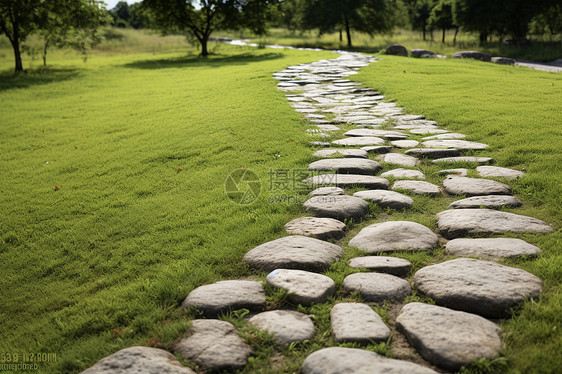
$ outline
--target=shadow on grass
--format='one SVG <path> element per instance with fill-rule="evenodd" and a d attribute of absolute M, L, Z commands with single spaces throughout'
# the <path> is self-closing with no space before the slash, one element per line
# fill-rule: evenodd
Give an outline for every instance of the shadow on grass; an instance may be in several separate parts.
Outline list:
<path fill-rule="evenodd" d="M 0 92 L 17 88 L 24 88 L 68 80 L 77 77 L 79 73 L 79 69 L 75 68 L 54 68 L 46 67 L 48 68 L 31 69 L 15 74 L 13 70 L 0 71 Z"/>

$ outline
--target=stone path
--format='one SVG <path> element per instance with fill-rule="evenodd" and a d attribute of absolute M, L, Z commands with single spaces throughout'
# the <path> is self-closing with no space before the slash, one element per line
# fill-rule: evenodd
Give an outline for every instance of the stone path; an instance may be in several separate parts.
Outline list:
<path fill-rule="evenodd" d="M 488 144 L 472 141 L 460 133 L 451 133 L 423 115 L 406 113 L 394 103 L 385 102 L 383 95 L 346 78 L 376 60 L 372 57 L 354 53 L 340 52 L 340 57 L 291 67 L 274 74 L 279 89 L 285 91 L 289 103 L 301 114 L 311 141 L 311 154 L 318 159 L 307 166 L 315 175 L 304 180 L 312 191 L 302 210 L 306 215 L 285 224 L 286 236 L 249 249 L 242 260 L 264 275 L 265 283 L 247 280 L 230 280 L 198 287 L 189 293 L 181 307 L 199 311 L 205 318 L 192 321 L 192 328 L 170 348 L 205 372 L 243 368 L 256 349 L 242 339 L 232 324 L 212 318 L 243 308 L 251 311 L 246 323 L 273 335 L 273 341 L 280 347 L 315 338 L 318 329 L 316 317 L 297 312 L 297 305 L 308 306 L 320 303 L 331 305 L 330 321 L 333 344 L 391 342 L 401 333 L 417 353 L 416 363 L 390 358 L 359 348 L 330 347 L 315 351 L 304 360 L 301 370 L 303 374 L 380 373 L 432 373 L 456 370 L 476 359 L 497 357 L 503 347 L 500 326 L 485 318 L 510 318 L 511 308 L 540 296 L 542 281 L 526 271 L 492 262 L 507 257 L 540 257 L 540 249 L 522 239 L 501 237 L 505 233 L 517 234 L 527 232 L 546 234 L 553 231 L 548 224 L 535 218 L 494 209 L 516 209 L 523 203 L 512 195 L 508 181 L 525 176 L 522 171 L 489 165 L 495 161 L 485 155 Z M 101 360 L 85 373 L 142 373 L 147 372 L 192 373 L 165 350 L 132 346 Z M 422 222 L 388 221 L 387 216 L 374 217 L 371 206 L 402 211 L 416 208 L 416 203 L 445 197 L 458 199 L 437 216 L 435 230 L 427 216 Z M 428 253 L 444 245 L 447 254 L 458 258 L 420 268 L 399 257 L 399 253 L 423 251 Z M 280 289 L 287 291 L 287 303 L 282 310 L 267 309 L 266 291 Z M 390 313 L 384 321 L 371 306 L 383 304 L 399 312 L 397 317 Z M 432 299 L 437 305 L 414 302 L 403 305 L 412 292 Z M 343 245 L 364 254 L 330 267 L 346 254 Z M 349 222 L 362 228 L 349 241 L 345 238 Z M 340 302 L 339 297 L 351 294 L 359 295 L 362 302 Z M 330 276 L 344 268 L 349 275 L 336 279 L 322 273 L 330 268 Z M 440 177 L 440 185 L 421 181 L 427 178 Z M 436 173 L 427 173 L 435 164 L 444 168 Z M 499 237 L 472 239 L 473 235 Z M 463 168 L 454 168 L 461 161 Z"/>

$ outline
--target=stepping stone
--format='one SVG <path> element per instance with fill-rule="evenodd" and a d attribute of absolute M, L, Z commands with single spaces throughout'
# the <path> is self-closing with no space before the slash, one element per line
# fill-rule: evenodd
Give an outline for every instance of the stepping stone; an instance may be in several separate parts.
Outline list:
<path fill-rule="evenodd" d="M 409 261 L 401 258 L 384 256 L 365 256 L 363 257 L 355 257 L 350 260 L 350 267 L 357 268 L 365 268 L 372 271 L 400 276 L 406 276 L 413 264 Z"/>
<path fill-rule="evenodd" d="M 331 144 L 328 142 L 313 141 L 312 140 L 311 145 L 319 147 L 330 147 Z"/>
<path fill-rule="evenodd" d="M 273 335 L 273 341 L 277 344 L 283 346 L 288 346 L 292 343 L 307 340 L 313 338 L 315 333 L 315 327 L 310 317 L 305 314 L 295 311 L 279 310 L 269 311 L 258 314 L 249 319 L 248 322 L 259 329 L 264 330 Z"/>
<path fill-rule="evenodd" d="M 467 136 L 465 134 L 457 133 L 442 133 L 444 134 L 439 134 L 426 137 L 422 138 L 422 140 L 435 140 L 454 139 L 463 139 Z"/>
<path fill-rule="evenodd" d="M 413 205 L 414 201 L 408 196 L 401 194 L 397 192 L 384 190 L 369 190 L 367 191 L 359 191 L 353 194 L 353 196 L 367 200 L 372 202 L 384 208 L 401 209 L 409 208 Z"/>
<path fill-rule="evenodd" d="M 307 306 L 313 303 L 321 303 L 326 302 L 327 298 L 335 293 L 335 284 L 332 279 L 324 275 L 300 270 L 282 269 L 276 269 L 267 276 L 266 281 L 270 286 L 283 289 L 290 293 L 288 300 L 295 304 L 301 304 Z"/>
<path fill-rule="evenodd" d="M 525 256 L 534 257 L 541 253 L 541 250 L 537 247 L 520 239 L 512 238 L 479 238 L 475 239 L 456 239 L 449 241 L 446 245 L 446 252 L 456 256 L 473 256 L 488 260 L 492 260 L 504 258 L 515 258 Z"/>
<path fill-rule="evenodd" d="M 215 316 L 221 313 L 245 308 L 246 309 L 259 311 L 265 309 L 266 303 L 264 290 L 261 282 L 254 281 L 232 280 L 220 281 L 213 284 L 205 285 L 198 287 L 191 291 L 182 304 L 183 309 L 193 308 L 197 309 L 207 316 Z"/>
<path fill-rule="evenodd" d="M 343 254 L 343 249 L 337 245 L 309 237 L 295 235 L 274 240 L 263 244 L 253 249 L 246 254 L 243 259 L 248 263 L 254 267 L 264 271 L 272 271 L 276 269 L 293 269 L 308 270 L 318 272 L 323 271 L 340 258 Z"/>
<path fill-rule="evenodd" d="M 301 217 L 288 222 L 284 227 L 286 232 L 290 234 L 309 236 L 324 240 L 332 239 L 339 240 L 345 236 L 346 225 L 340 221 L 330 218 L 305 217 Z"/>
<path fill-rule="evenodd" d="M 400 132 L 383 130 L 371 129 L 354 129 L 344 133 L 344 136 L 357 137 L 379 137 L 377 136 L 384 137 L 390 139 L 403 139 L 409 137 L 409 135 Z"/>
<path fill-rule="evenodd" d="M 549 233 L 553 231 L 552 227 L 540 220 L 531 217 L 499 211 L 487 209 L 455 209 L 441 212 L 437 214 L 438 221 L 437 228 L 440 234 L 447 239 L 451 239 L 469 235 L 484 234 L 496 234 L 509 232 L 516 233 L 530 232 L 543 233 Z"/>
<path fill-rule="evenodd" d="M 346 195 L 345 191 L 341 188 L 337 187 L 319 187 L 309 193 L 309 196 L 313 197 L 314 196 L 327 196 L 342 195 Z"/>
<path fill-rule="evenodd" d="M 305 211 L 313 213 L 318 217 L 333 218 L 342 221 L 352 219 L 360 219 L 367 215 L 370 211 L 368 203 L 361 199 L 356 197 L 345 195 L 337 195 L 335 196 L 316 196 L 309 199 L 303 204 Z"/>
<path fill-rule="evenodd" d="M 370 302 L 381 302 L 387 300 L 393 300 L 397 302 L 402 302 L 411 292 L 411 288 L 409 282 L 393 275 L 380 273 L 355 273 L 344 278 L 343 285 L 343 289 L 349 292 L 358 292 L 365 301 Z"/>
<path fill-rule="evenodd" d="M 511 179 L 515 179 L 520 177 L 524 175 L 524 173 L 520 171 L 507 168 L 500 167 L 494 166 L 480 166 L 476 168 L 476 169 L 480 176 L 487 177 L 501 177 Z"/>
<path fill-rule="evenodd" d="M 386 154 L 380 157 L 380 158 L 383 162 L 392 164 L 396 164 L 404 166 L 415 166 L 418 164 L 419 160 L 416 158 L 411 156 L 407 156 L 402 154 L 396 153 L 388 153 Z"/>
<path fill-rule="evenodd" d="M 468 169 L 464 168 L 458 168 L 454 169 L 449 169 L 439 170 L 438 173 L 440 175 L 450 175 L 467 176 L 468 172 Z"/>
<path fill-rule="evenodd" d="M 512 208 L 520 207 L 522 204 L 521 200 L 517 199 L 518 198 L 512 196 L 498 195 L 491 196 L 476 196 L 456 201 L 450 204 L 449 208 L 461 209 L 472 208 L 481 208 L 481 207 L 493 209 L 498 209 L 503 207 Z"/>
<path fill-rule="evenodd" d="M 378 162 L 369 159 L 351 158 L 335 158 L 333 159 L 324 159 L 313 162 L 308 165 L 308 170 L 334 170 L 341 174 L 350 174 L 373 175 L 383 168 Z"/>
<path fill-rule="evenodd" d="M 411 148 L 415 147 L 419 145 L 419 142 L 415 140 L 394 140 L 396 141 L 391 141 L 391 144 L 396 147 L 401 148 Z"/>
<path fill-rule="evenodd" d="M 349 246 L 356 247 L 369 253 L 383 252 L 400 250 L 417 251 L 425 251 L 432 250 L 438 243 L 439 239 L 430 229 L 425 226 L 415 222 L 405 221 L 387 221 L 389 222 L 378 223 L 370 225 L 364 228 L 349 242 Z"/>
<path fill-rule="evenodd" d="M 390 374 L 437 374 L 437 372 L 425 367 L 409 362 L 401 360 L 387 358 L 374 352 L 361 349 L 338 347 L 329 347 L 314 352 L 307 357 L 303 363 L 301 370 L 302 374 Z"/>
<path fill-rule="evenodd" d="M 100 360 L 96 364 L 82 372 L 82 374 L 110 374 L 133 373 L 145 374 L 154 373 L 181 374 L 195 374 L 195 372 L 188 368 L 181 365 L 174 355 L 162 349 L 153 348 L 147 347 L 135 346 L 120 350 Z"/>
<path fill-rule="evenodd" d="M 336 131 L 340 130 L 340 128 L 336 126 L 328 124 L 319 124 L 315 126 L 322 131 Z"/>
<path fill-rule="evenodd" d="M 433 128 L 418 128 L 410 130 L 410 133 L 415 134 L 423 135 L 428 134 L 439 134 L 448 133 L 448 131 L 443 129 Z"/>
<path fill-rule="evenodd" d="M 361 147 L 361 150 L 364 150 L 369 153 L 374 153 L 381 154 L 388 153 L 391 151 L 392 147 L 388 146 L 364 146 L 366 147 Z"/>
<path fill-rule="evenodd" d="M 451 148 L 463 150 L 482 150 L 488 147 L 488 145 L 483 143 L 472 142 L 463 140 L 447 139 L 443 140 L 433 140 L 425 141 L 422 143 L 424 147 L 433 148 Z"/>
<path fill-rule="evenodd" d="M 528 299 L 537 299 L 543 286 L 541 280 L 535 276 L 521 269 L 509 267 L 492 262 L 465 258 L 461 258 L 425 267 L 414 274 L 414 284 L 419 291 L 431 298 L 439 305 L 480 315 L 487 318 L 500 318 L 508 316 L 509 309 Z"/>
<path fill-rule="evenodd" d="M 501 336 L 501 329 L 494 323 L 477 315 L 453 310 L 439 306 L 413 302 L 404 306 L 396 320 L 397 329 L 404 334 L 409 342 L 425 360 L 438 367 L 456 371 L 463 366 L 468 366 L 474 360 L 485 358 L 492 359 L 498 356 L 503 348 L 503 344 Z"/>
<path fill-rule="evenodd" d="M 405 180 L 401 180 L 394 183 L 391 190 L 405 190 L 415 194 L 424 194 L 432 196 L 437 196 L 440 192 L 439 187 L 435 185 L 428 182 L 422 181 Z"/>
<path fill-rule="evenodd" d="M 433 128 L 437 127 L 437 123 L 436 121 L 428 120 L 416 120 L 406 121 L 401 120 L 397 121 L 398 125 L 396 128 L 401 127 L 406 128 L 427 127 L 425 128 L 433 127 Z"/>
<path fill-rule="evenodd" d="M 200 366 L 205 370 L 212 371 L 238 369 L 242 368 L 246 365 L 248 357 L 253 353 L 252 347 L 245 343 L 243 339 L 238 336 L 235 326 L 230 323 L 225 321 L 209 319 L 192 320 L 192 327 L 188 337 L 182 339 L 173 346 L 174 352 L 179 353 L 183 358 L 194 362 Z"/>
<path fill-rule="evenodd" d="M 425 120 L 425 116 L 421 115 L 416 115 L 406 114 L 404 115 L 398 115 L 391 117 L 395 120 L 400 122 L 405 121 L 424 120 Z"/>
<path fill-rule="evenodd" d="M 364 175 L 342 174 L 324 174 L 307 178 L 303 182 L 315 185 L 333 185 L 343 187 L 350 187 L 354 186 L 359 187 L 363 187 L 375 189 L 388 189 L 389 181 L 384 178 L 380 177 Z"/>
<path fill-rule="evenodd" d="M 381 176 L 382 177 L 406 178 L 425 179 L 424 175 L 421 171 L 417 170 L 398 168 L 399 169 L 395 169 L 382 173 Z"/>
<path fill-rule="evenodd" d="M 379 145 L 384 144 L 384 139 L 377 137 L 349 137 L 351 138 L 346 138 L 333 141 L 331 145 L 348 146 L 358 146 Z"/>
<path fill-rule="evenodd" d="M 334 340 L 338 343 L 351 342 L 356 342 L 362 344 L 371 344 L 373 341 L 378 343 L 387 341 L 389 339 L 391 332 L 378 314 L 366 304 L 358 303 L 338 303 L 332 309 L 330 315 L 332 331 L 334 336 Z"/>
<path fill-rule="evenodd" d="M 455 157 L 460 156 L 460 152 L 456 149 L 437 149 L 419 148 L 416 148 L 405 151 L 406 155 L 411 155 L 422 158 L 429 158 L 433 159 L 447 157 Z"/>
<path fill-rule="evenodd" d="M 492 180 L 455 176 L 449 176 L 442 182 L 446 192 L 453 195 L 479 196 L 488 195 L 510 195 L 511 193 L 510 187 L 506 184 Z"/>
<path fill-rule="evenodd" d="M 361 149 L 326 149 L 317 151 L 312 155 L 316 157 L 327 158 L 337 156 L 342 156 L 346 158 L 368 158 L 368 155 L 366 151 Z"/>
<path fill-rule="evenodd" d="M 448 157 L 432 160 L 433 163 L 450 163 L 465 162 L 469 162 L 483 164 L 489 164 L 494 162 L 492 158 L 488 157 L 479 157 L 465 156 L 462 156 L 458 157 Z"/>

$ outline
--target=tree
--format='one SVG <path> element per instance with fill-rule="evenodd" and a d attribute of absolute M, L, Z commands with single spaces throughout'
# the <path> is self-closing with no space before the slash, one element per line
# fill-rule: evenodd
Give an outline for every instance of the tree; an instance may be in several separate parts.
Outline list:
<path fill-rule="evenodd" d="M 201 53 L 204 57 L 208 55 L 207 43 L 212 32 L 219 28 L 232 28 L 247 27 L 257 34 L 262 34 L 266 31 L 268 8 L 277 1 L 271 0 L 202 0 L 198 1 L 190 0 L 143 0 L 143 7 L 151 12 L 156 26 L 166 32 L 187 32 L 197 39 L 201 47 Z"/>
<path fill-rule="evenodd" d="M 438 28 L 442 29 L 442 43 L 446 42 L 445 41 L 445 34 L 446 30 L 455 27 L 453 20 L 452 8 L 453 4 L 453 0 L 440 0 L 431 10 L 428 20 L 429 27 L 434 28 Z M 455 40 L 456 38 L 456 32 L 455 34 Z"/>
<path fill-rule="evenodd" d="M 408 11 L 411 25 L 413 30 L 417 30 L 422 31 L 423 40 L 426 41 L 426 33 L 428 29 L 429 25 L 428 20 L 435 2 L 432 0 L 409 0 L 408 3 Z"/>

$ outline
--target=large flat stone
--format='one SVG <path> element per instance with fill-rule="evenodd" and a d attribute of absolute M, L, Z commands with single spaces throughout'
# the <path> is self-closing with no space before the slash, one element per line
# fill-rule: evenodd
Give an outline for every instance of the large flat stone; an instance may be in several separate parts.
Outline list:
<path fill-rule="evenodd" d="M 395 164 L 405 166 L 416 166 L 419 162 L 418 158 L 397 153 L 388 153 L 381 156 L 379 156 L 381 161 L 385 162 L 386 163 Z"/>
<path fill-rule="evenodd" d="M 374 175 L 383 167 L 377 162 L 369 159 L 353 158 L 335 158 L 333 159 L 324 159 L 313 162 L 308 165 L 308 170 L 335 170 L 337 173 L 346 174 Z"/>
<path fill-rule="evenodd" d="M 416 222 L 404 221 L 387 221 L 389 222 L 378 223 L 370 225 L 362 229 L 354 238 L 350 240 L 349 245 L 370 253 L 382 252 L 399 250 L 418 251 L 426 251 L 431 250 L 438 244 L 439 238 L 430 229 Z"/>
<path fill-rule="evenodd" d="M 305 179 L 304 182 L 316 185 L 330 185 L 342 187 L 363 187 L 375 189 L 388 189 L 389 181 L 384 178 L 380 177 L 365 175 L 341 174 L 324 174 L 322 175 L 318 175 Z"/>
<path fill-rule="evenodd" d="M 309 193 L 309 196 L 313 197 L 314 196 L 327 196 L 342 195 L 346 195 L 345 191 L 341 188 L 337 187 L 319 187 Z"/>
<path fill-rule="evenodd" d="M 366 191 L 360 191 L 356 192 L 353 196 L 361 198 L 372 202 L 383 208 L 402 209 L 408 208 L 412 206 L 414 202 L 412 198 L 394 191 L 380 190 L 370 190 Z"/>
<path fill-rule="evenodd" d="M 499 318 L 507 316 L 510 309 L 529 298 L 538 298 L 542 285 L 541 279 L 521 269 L 509 267 L 492 262 L 465 258 L 461 258 L 425 267 L 414 274 L 414 282 L 417 289 L 424 294 L 432 298 L 439 305 L 481 315 L 488 318 Z"/>
<path fill-rule="evenodd" d="M 438 173 L 440 175 L 448 175 L 467 176 L 468 174 L 468 169 L 464 168 L 457 168 L 453 169 L 449 169 L 439 170 Z"/>
<path fill-rule="evenodd" d="M 415 147 L 419 145 L 419 142 L 415 140 L 393 140 L 395 141 L 391 141 L 391 143 L 394 147 L 401 148 L 411 148 Z"/>
<path fill-rule="evenodd" d="M 96 364 L 82 372 L 82 374 L 151 374 L 156 373 L 179 374 L 196 374 L 190 369 L 185 367 L 170 353 L 162 349 L 153 348 L 147 347 L 135 346 L 120 350 L 100 360 Z"/>
<path fill-rule="evenodd" d="M 306 201 L 303 205 L 305 211 L 313 213 L 318 217 L 332 218 L 342 221 L 352 219 L 360 219 L 370 213 L 369 205 L 363 200 L 356 197 L 345 195 L 337 195 L 335 196 L 315 196 Z"/>
<path fill-rule="evenodd" d="M 392 149 L 392 147 L 390 146 L 363 146 L 365 147 L 361 147 L 361 150 L 365 150 L 366 152 L 371 153 L 382 154 L 390 152 Z"/>
<path fill-rule="evenodd" d="M 261 282 L 237 280 L 228 280 L 198 287 L 191 291 L 182 304 L 182 308 L 186 309 L 194 307 L 203 313 L 208 316 L 215 316 L 222 312 L 226 312 L 243 308 L 256 311 L 263 310 L 266 305 L 265 293 Z"/>
<path fill-rule="evenodd" d="M 446 238 L 451 239 L 474 234 L 491 234 L 511 232 L 516 233 L 528 232 L 549 233 L 553 231 L 552 227 L 542 221 L 535 218 L 511 213 L 487 209 L 455 209 L 441 212 L 437 214 L 438 221 L 437 228 L 440 234 Z"/>
<path fill-rule="evenodd" d="M 476 169 L 479 174 L 484 177 L 501 177 L 511 179 L 515 179 L 520 177 L 524 175 L 524 173 L 520 171 L 512 169 L 494 166 L 480 166 L 476 168 Z"/>
<path fill-rule="evenodd" d="M 309 237 L 295 235 L 274 240 L 263 244 L 249 251 L 244 257 L 244 261 L 259 269 L 266 271 L 272 271 L 276 269 L 295 269 L 315 271 L 322 271 L 329 267 L 332 263 L 337 261 L 343 254 L 343 249 L 337 245 Z"/>
<path fill-rule="evenodd" d="M 487 148 L 488 146 L 487 144 L 455 139 L 440 139 L 436 140 L 431 140 L 422 142 L 423 146 L 430 148 L 452 148 L 462 150 L 482 150 Z"/>
<path fill-rule="evenodd" d="M 245 343 L 243 339 L 238 336 L 236 329 L 231 323 L 219 320 L 208 319 L 192 320 L 192 328 L 187 337 L 180 340 L 173 346 L 173 350 L 184 358 L 194 362 L 206 370 L 213 371 L 238 369 L 245 366 L 248 358 L 253 352 L 252 347 Z"/>
<path fill-rule="evenodd" d="M 410 130 L 410 133 L 420 135 L 433 134 L 437 134 L 448 133 L 448 131 L 443 129 L 428 127 L 424 127 L 422 128 L 415 128 Z"/>
<path fill-rule="evenodd" d="M 404 306 L 396 320 L 397 329 L 404 334 L 409 342 L 420 354 L 424 359 L 438 367 L 453 370 L 457 370 L 470 364 L 473 360 L 485 358 L 492 359 L 498 356 L 503 347 L 501 336 L 501 329 L 494 323 L 477 315 L 453 310 L 438 306 L 414 302 Z"/>
<path fill-rule="evenodd" d="M 489 164 L 494 162 L 493 158 L 487 157 L 462 156 L 458 156 L 460 157 L 446 157 L 432 160 L 433 163 L 454 163 L 465 162 L 483 164 Z"/>
<path fill-rule="evenodd" d="M 514 208 L 521 206 L 522 202 L 518 199 L 512 196 L 502 195 L 492 195 L 490 196 L 476 196 L 460 200 L 455 201 L 448 206 L 451 208 L 461 209 L 472 208 L 481 208 L 481 207 L 493 209 L 498 209 L 503 207 Z"/>
<path fill-rule="evenodd" d="M 413 264 L 409 261 L 401 258 L 384 256 L 364 256 L 362 257 L 355 257 L 350 260 L 350 267 L 357 268 L 365 268 L 369 270 L 399 276 L 406 276 Z"/>
<path fill-rule="evenodd" d="M 330 316 L 331 320 L 331 325 L 334 339 L 337 343 L 350 342 L 356 342 L 364 344 L 368 344 L 374 342 L 384 342 L 388 340 L 391 332 L 378 314 L 366 304 L 358 303 L 339 303 L 332 308 Z"/>
<path fill-rule="evenodd" d="M 525 256 L 534 257 L 542 252 L 539 248 L 520 239 L 514 238 L 479 238 L 473 239 L 460 238 L 449 241 L 446 245 L 446 252 L 456 256 L 471 256 L 478 257 L 483 259 L 492 260 L 504 258 L 511 258 Z"/>
<path fill-rule="evenodd" d="M 315 335 L 315 327 L 310 317 L 305 314 L 296 311 L 280 310 L 262 312 L 254 316 L 248 320 L 250 324 L 260 329 L 264 330 L 273 335 L 273 339 L 276 344 L 283 346 L 287 346 L 294 342 L 298 342 L 310 339 Z"/>
<path fill-rule="evenodd" d="M 425 179 L 424 175 L 421 171 L 417 170 L 410 169 L 398 168 L 399 169 L 395 169 L 382 173 L 381 176 L 387 178 L 387 177 L 402 178 Z"/>
<path fill-rule="evenodd" d="M 392 187 L 392 190 L 405 190 L 415 194 L 418 194 L 434 196 L 438 195 L 440 192 L 439 187 L 435 185 L 428 182 L 423 181 L 405 180 L 401 180 L 395 182 Z"/>
<path fill-rule="evenodd" d="M 411 292 L 411 288 L 409 282 L 393 275 L 380 273 L 355 273 L 344 278 L 343 285 L 343 289 L 349 292 L 358 292 L 365 301 L 372 302 L 381 302 L 385 300 L 393 300 L 401 303 Z"/>
<path fill-rule="evenodd" d="M 286 269 L 276 269 L 267 276 L 266 280 L 269 285 L 276 288 L 280 288 L 290 293 L 288 300 L 295 304 L 310 305 L 313 303 L 321 303 L 326 301 L 328 297 L 332 295 L 335 291 L 335 283 L 331 278 L 324 275 L 300 270 Z"/>
<path fill-rule="evenodd" d="M 479 196 L 488 195 L 510 195 L 511 193 L 510 187 L 506 184 L 492 180 L 455 176 L 449 176 L 442 182 L 446 192 L 453 195 Z"/>
<path fill-rule="evenodd" d="M 457 133 L 445 133 L 443 134 L 439 134 L 426 137 L 422 138 L 422 140 L 440 140 L 447 139 L 463 139 L 467 136 L 465 134 Z"/>
<path fill-rule="evenodd" d="M 460 151 L 456 149 L 443 149 L 421 148 L 414 148 L 408 150 L 405 152 L 407 155 L 411 155 L 416 157 L 433 159 L 447 157 L 455 157 L 460 156 Z"/>
<path fill-rule="evenodd" d="M 337 240 L 343 238 L 345 235 L 346 225 L 340 221 L 330 218 L 306 217 L 301 217 L 288 222 L 284 227 L 286 232 L 295 235 L 301 235 L 314 237 L 323 240 L 333 239 Z"/>
<path fill-rule="evenodd" d="M 381 145 L 385 142 L 382 138 L 376 137 L 351 137 L 332 141 L 332 145 L 345 146 L 362 146 L 377 145 Z"/>
<path fill-rule="evenodd" d="M 315 152 L 312 156 L 324 158 L 329 158 L 338 156 L 342 156 L 346 158 L 368 158 L 368 155 L 366 151 L 361 149 L 326 149 L 320 150 Z"/>
<path fill-rule="evenodd" d="M 384 130 L 374 129 L 354 129 L 344 133 L 344 136 L 359 137 L 382 137 L 388 139 L 402 139 L 407 138 L 410 136 L 407 134 L 395 131 Z"/>
<path fill-rule="evenodd" d="M 309 355 L 303 363 L 301 370 L 302 374 L 436 374 L 436 372 L 428 368 L 416 364 L 401 360 L 391 359 L 373 352 L 360 349 L 339 347 L 332 347 L 319 350 Z"/>

